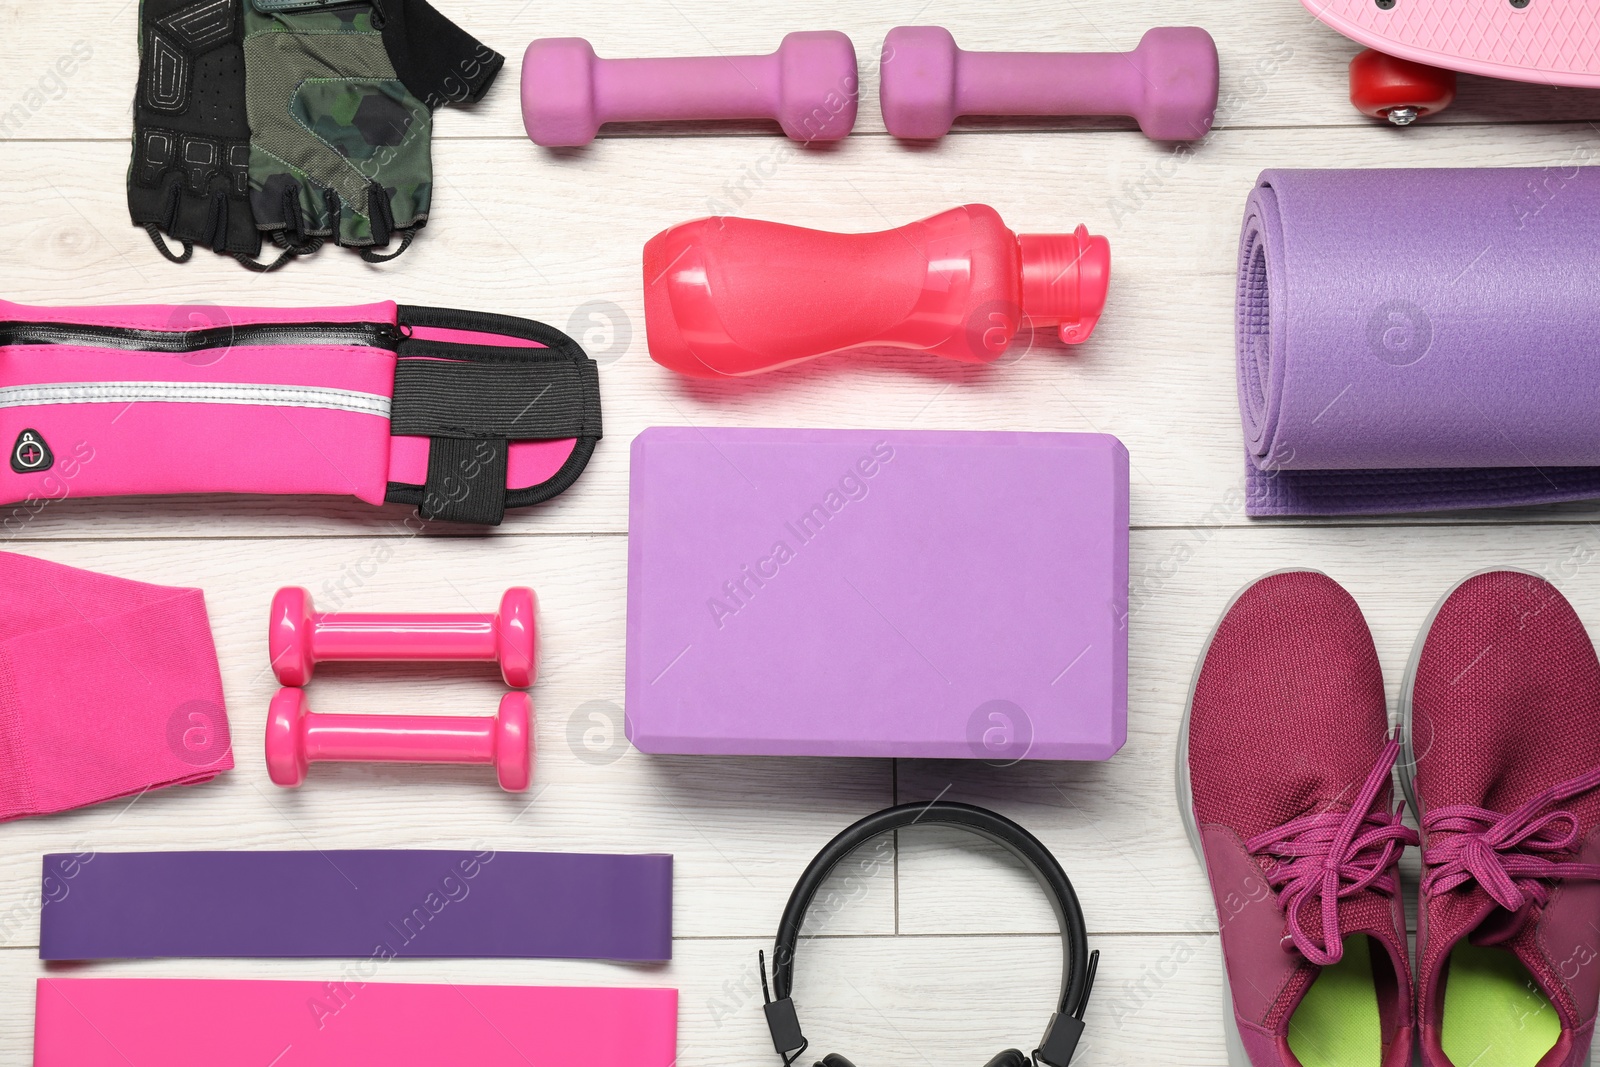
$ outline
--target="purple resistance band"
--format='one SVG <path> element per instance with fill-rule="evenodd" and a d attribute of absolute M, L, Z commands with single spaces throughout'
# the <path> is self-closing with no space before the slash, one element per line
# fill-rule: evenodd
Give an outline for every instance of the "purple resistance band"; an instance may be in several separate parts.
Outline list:
<path fill-rule="evenodd" d="M 41 918 L 41 959 L 184 958 L 582 958 L 661 962 L 671 958 L 672 856 L 467 851 L 362 851 L 98 853 L 44 856 L 45 900 Z"/>

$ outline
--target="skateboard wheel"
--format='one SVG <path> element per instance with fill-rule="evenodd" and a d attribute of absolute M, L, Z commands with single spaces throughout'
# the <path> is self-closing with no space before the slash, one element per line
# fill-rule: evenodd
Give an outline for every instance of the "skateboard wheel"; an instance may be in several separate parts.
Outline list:
<path fill-rule="evenodd" d="M 1369 49 L 1359 53 L 1349 64 L 1350 101 L 1357 110 L 1368 116 L 1387 120 L 1397 125 L 1407 125 L 1416 119 L 1443 110 L 1454 100 L 1457 74 L 1451 71 L 1399 58 Z"/>

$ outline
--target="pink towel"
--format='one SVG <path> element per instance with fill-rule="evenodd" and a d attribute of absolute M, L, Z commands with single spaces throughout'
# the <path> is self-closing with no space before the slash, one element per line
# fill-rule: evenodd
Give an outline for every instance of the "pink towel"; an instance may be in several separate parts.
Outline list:
<path fill-rule="evenodd" d="M 0 744 L 0 821 L 66 810 L 169 785 L 203 782 L 234 765 L 217 661 L 202 591 L 135 582 L 9 553 L 0 553 Z"/>

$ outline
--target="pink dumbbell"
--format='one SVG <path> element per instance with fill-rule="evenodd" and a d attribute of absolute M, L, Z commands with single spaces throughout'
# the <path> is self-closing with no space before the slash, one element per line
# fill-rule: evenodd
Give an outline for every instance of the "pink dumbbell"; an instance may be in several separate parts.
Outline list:
<path fill-rule="evenodd" d="M 522 105 L 526 131 L 535 144 L 552 147 L 588 145 L 604 122 L 774 118 L 790 138 L 801 141 L 835 141 L 851 132 L 857 112 L 858 77 L 854 47 L 847 35 L 835 31 L 806 31 L 787 34 L 775 52 L 767 55 L 625 59 L 601 59 L 583 38 L 551 38 L 532 41 L 525 52 L 521 82 Z"/>
<path fill-rule="evenodd" d="M 269 651 L 274 672 L 283 686 L 301 686 L 308 682 L 318 661 L 498 661 L 506 684 L 515 688 L 528 687 L 535 679 L 536 628 L 534 592 L 522 586 L 506 590 L 497 614 L 426 614 L 316 613 L 309 592 L 299 587 L 284 587 L 274 596 L 269 622 Z"/>
<path fill-rule="evenodd" d="M 1128 53 L 1030 53 L 970 52 L 960 49 L 947 29 L 935 26 L 902 26 L 889 31 L 882 50 L 880 97 L 883 117 L 890 134 L 906 139 L 942 138 L 957 116 L 992 115 L 1063 116 L 1133 116 L 1147 136 L 1159 140 L 1194 141 L 1209 132 L 1218 101 L 1219 65 L 1215 42 L 1205 30 L 1195 27 L 1154 28 L 1146 32 L 1135 50 Z"/>
<path fill-rule="evenodd" d="M 287 687 L 280 689 L 270 704 L 265 741 L 266 762 L 272 782 L 284 787 L 298 786 L 304 781 L 309 764 L 317 762 L 389 762 L 494 764 L 500 786 L 507 791 L 523 791 L 530 785 L 532 772 L 532 699 L 524 692 L 506 693 L 495 717 L 415 716 L 381 714 L 321 714 L 310 711 L 303 689 Z"/>

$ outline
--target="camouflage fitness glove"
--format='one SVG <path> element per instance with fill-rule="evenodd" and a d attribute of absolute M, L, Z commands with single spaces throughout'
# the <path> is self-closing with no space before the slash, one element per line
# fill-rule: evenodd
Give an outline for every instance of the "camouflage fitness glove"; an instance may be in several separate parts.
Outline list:
<path fill-rule="evenodd" d="M 427 220 L 432 190 L 431 133 L 432 109 L 449 102 L 477 102 L 493 82 L 505 59 L 455 26 L 422 0 L 244 0 L 246 92 L 250 135 L 249 168 L 250 197 L 257 226 L 286 249 L 308 248 L 324 238 L 361 249 L 363 258 L 378 263 L 400 255 Z M 398 235 L 401 245 L 391 254 L 376 253 Z"/>

